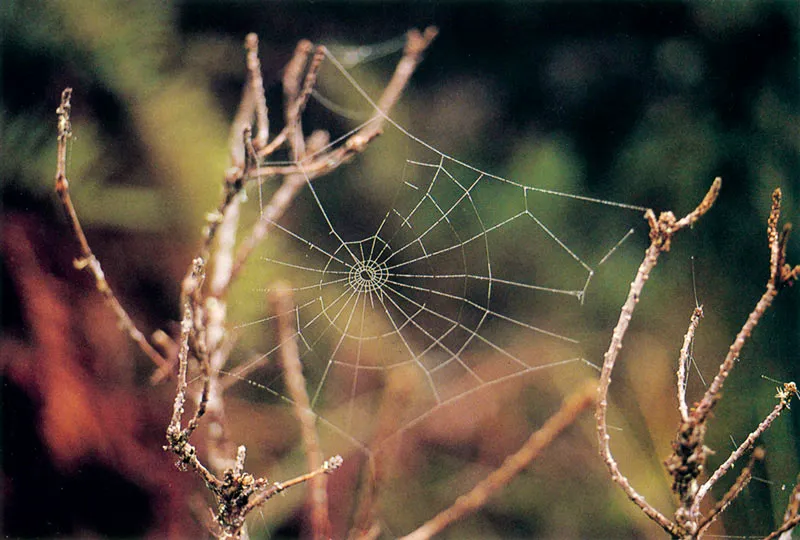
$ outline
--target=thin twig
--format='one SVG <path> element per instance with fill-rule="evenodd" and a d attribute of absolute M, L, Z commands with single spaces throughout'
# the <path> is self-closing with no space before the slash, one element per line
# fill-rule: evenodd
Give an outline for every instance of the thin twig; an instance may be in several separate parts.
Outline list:
<path fill-rule="evenodd" d="M 223 483 L 199 461 L 195 447 L 188 442 L 194 427 L 183 429 L 181 419 L 185 410 L 186 395 L 188 388 L 187 378 L 189 355 L 189 339 L 194 328 L 192 308 L 188 299 L 193 293 L 192 288 L 199 288 L 202 284 L 204 273 L 204 267 L 202 259 L 197 258 L 194 262 L 194 271 L 184 281 L 184 291 L 187 298 L 184 304 L 184 313 L 181 325 L 181 335 L 178 354 L 179 366 L 177 387 L 172 416 L 166 432 L 167 444 L 163 449 L 171 451 L 178 456 L 183 464 L 190 467 L 197 472 L 212 492 L 218 494 L 222 488 Z M 199 406 L 194 416 L 193 421 L 203 415 Z"/>
<path fill-rule="evenodd" d="M 283 80 L 284 87 L 285 105 L 286 139 L 289 145 L 293 162 L 304 158 L 306 154 L 306 146 L 303 134 L 302 121 L 302 113 L 316 83 L 318 74 L 325 56 L 323 47 L 318 47 L 312 57 L 301 86 L 300 81 L 307 57 L 311 50 L 311 42 L 301 41 L 296 50 L 294 57 L 287 67 Z"/>
<path fill-rule="evenodd" d="M 71 199 L 66 169 L 68 140 L 72 137 L 71 121 L 70 117 L 72 89 L 67 87 L 62 93 L 60 105 L 56 111 L 58 119 L 57 155 L 55 182 L 55 188 L 69 221 L 80 248 L 81 257 L 74 262 L 75 267 L 80 270 L 85 269 L 94 277 L 96 288 L 102 295 L 106 304 L 110 307 L 115 314 L 119 326 L 158 367 L 169 366 L 168 361 L 151 345 L 144 335 L 137 327 L 119 301 L 106 279 L 100 263 L 91 250 Z"/>
<path fill-rule="evenodd" d="M 604 356 L 604 362 L 599 383 L 596 416 L 599 451 L 611 474 L 612 480 L 619 485 L 632 501 L 640 507 L 645 514 L 656 522 L 670 534 L 676 537 L 681 535 L 681 529 L 648 503 L 632 486 L 627 478 L 622 474 L 610 448 L 610 439 L 607 422 L 608 392 L 615 363 L 621 349 L 623 340 L 644 286 L 661 253 L 669 250 L 673 235 L 682 228 L 692 224 L 710 209 L 717 197 L 721 186 L 721 179 L 717 178 L 700 204 L 696 209 L 680 220 L 676 220 L 672 212 L 663 212 L 657 220 L 651 209 L 644 214 L 650 225 L 650 235 L 651 243 L 633 281 L 627 298 L 623 306 L 608 349 Z"/>
<path fill-rule="evenodd" d="M 291 487 L 308 481 L 318 476 L 332 473 L 343 465 L 343 458 L 337 455 L 324 462 L 321 467 L 309 473 L 304 474 L 285 482 L 277 482 L 259 492 L 253 496 L 243 508 L 242 513 L 245 515 L 271 498 Z"/>
<path fill-rule="evenodd" d="M 203 307 L 206 317 L 206 346 L 209 358 L 208 362 L 210 371 L 208 401 L 209 424 L 208 455 L 209 463 L 219 472 L 232 466 L 230 454 L 232 449 L 226 435 L 224 406 L 218 373 L 224 369 L 228 356 L 223 346 L 226 334 L 227 302 L 219 293 L 230 278 L 240 213 L 240 197 L 234 197 L 227 206 L 217 233 L 217 246 L 213 253 L 213 264 L 209 281 L 209 294 L 203 301 Z M 249 134 L 249 129 L 244 132 Z"/>
<path fill-rule="evenodd" d="M 673 478 L 672 490 L 677 494 L 683 506 L 674 515 L 680 524 L 688 523 L 689 509 L 697 489 L 697 478 L 702 473 L 706 456 L 706 449 L 703 444 L 705 435 L 705 425 L 695 426 L 691 421 L 686 400 L 687 373 L 690 361 L 691 347 L 696 330 L 703 313 L 702 307 L 698 305 L 694 311 L 681 350 L 677 375 L 678 402 L 681 421 L 676 437 L 672 444 L 673 452 L 664 462 L 665 466 Z"/>
<path fill-rule="evenodd" d="M 278 340 L 280 344 L 279 355 L 289 396 L 294 404 L 294 410 L 301 427 L 301 433 L 307 460 L 307 470 L 318 470 L 322 465 L 322 453 L 316 426 L 316 416 L 312 411 L 300 360 L 297 342 L 298 331 L 295 327 L 295 305 L 290 286 L 285 283 L 278 283 L 273 288 L 270 300 L 276 315 Z M 317 539 L 325 539 L 330 537 L 330 525 L 328 513 L 327 480 L 326 475 L 316 475 L 310 482 L 309 496 L 311 503 L 311 518 L 313 537 Z"/>
<path fill-rule="evenodd" d="M 683 422 L 689 422 L 689 417 L 688 408 L 686 400 L 687 375 L 690 359 L 691 346 L 700 320 L 703 316 L 703 310 L 702 306 L 697 306 L 692 314 L 689 327 L 685 335 L 682 347 L 680 352 L 679 365 L 677 375 L 677 391 L 680 415 Z"/>
<path fill-rule="evenodd" d="M 762 448 L 756 448 L 751 455 L 748 464 L 741 472 L 734 483 L 729 489 L 723 497 L 707 515 L 699 522 L 696 536 L 700 537 L 729 506 L 747 486 L 752 478 L 752 471 L 756 462 L 764 460 L 765 452 Z"/>
<path fill-rule="evenodd" d="M 785 259 L 785 253 L 781 247 L 780 237 L 777 231 L 777 226 L 780 215 L 781 189 L 776 189 L 773 194 L 773 201 L 768 222 L 768 236 L 770 247 L 770 275 L 765 291 L 750 314 L 731 345 L 725 359 L 720 366 L 719 371 L 692 415 L 692 421 L 696 424 L 702 424 L 711 410 L 719 399 L 719 395 L 724 383 L 741 354 L 742 349 L 763 315 L 772 303 L 778 292 L 781 282 L 780 262 Z"/>
<path fill-rule="evenodd" d="M 173 375 L 174 368 L 178 362 L 178 344 L 164 330 L 158 329 L 151 334 L 151 339 L 155 347 L 161 350 L 164 358 L 169 359 L 168 363 L 158 368 L 150 377 L 150 383 L 154 386 L 158 384 L 165 378 Z"/>
<path fill-rule="evenodd" d="M 787 521 L 784 521 L 780 527 L 774 531 L 764 538 L 764 540 L 771 540 L 778 537 L 784 533 L 794 528 L 800 524 L 800 515 L 796 515 Z"/>
<path fill-rule="evenodd" d="M 256 149 L 263 148 L 267 143 L 269 136 L 269 129 L 268 110 L 265 97 L 265 93 L 258 50 L 258 37 L 256 33 L 251 33 L 246 36 L 245 42 L 245 46 L 247 50 L 247 63 L 249 86 L 253 94 L 253 100 L 255 105 L 256 131 L 255 129 L 254 145 Z"/>
<path fill-rule="evenodd" d="M 800 476 L 798 479 L 791 493 L 783 519 L 782 524 L 785 524 L 793 519 L 797 519 L 800 512 Z M 788 529 L 785 534 L 781 536 L 780 540 L 791 540 L 791 533 Z"/>
<path fill-rule="evenodd" d="M 517 475 L 542 453 L 561 433 L 575 422 L 579 415 L 594 403 L 595 384 L 594 383 L 569 397 L 558 411 L 546 421 L 542 427 L 530 436 L 519 450 L 507 458 L 500 467 L 491 473 L 468 493 L 458 498 L 453 505 L 441 512 L 404 538 L 404 540 L 421 540 L 429 538 L 444 530 L 447 526 L 482 507 L 490 497 L 504 487 Z"/>
<path fill-rule="evenodd" d="M 420 32 L 416 29 L 410 30 L 406 36 L 406 43 L 402 57 L 396 68 L 392 78 L 385 89 L 377 103 L 378 109 L 387 115 L 397 102 L 423 57 L 424 53 L 438 34 L 438 28 L 431 26 Z M 366 140 L 371 140 L 373 131 L 376 135 L 382 130 L 383 115 L 380 122 L 370 125 L 361 135 Z"/>
<path fill-rule="evenodd" d="M 284 96 L 284 105 L 286 137 L 292 153 L 292 160 L 298 160 L 303 154 L 303 135 L 299 113 L 299 109 L 296 105 L 300 94 L 301 81 L 308 62 L 308 58 L 313 46 L 309 40 L 300 40 L 291 59 L 286 65 L 282 81 Z"/>
<path fill-rule="evenodd" d="M 677 526 L 648 503 L 632 486 L 627 478 L 622 474 L 616 461 L 610 449 L 610 437 L 608 430 L 606 417 L 607 413 L 607 400 L 608 390 L 614 365 L 634 309 L 649 274 L 656 265 L 658 257 L 661 252 L 657 245 L 651 244 L 631 286 L 628 298 L 623 306 L 618 324 L 613 332 L 611 344 L 606 354 L 598 389 L 598 400 L 596 411 L 597 429 L 601 455 L 611 474 L 612 480 L 619 485 L 632 501 L 640 507 L 646 515 L 652 519 L 674 537 L 680 536 Z"/>
<path fill-rule="evenodd" d="M 258 36 L 252 32 L 246 36 L 245 43 L 247 55 L 248 81 L 243 92 L 238 112 L 233 124 L 230 143 L 232 162 L 225 179 L 226 192 L 215 219 L 209 224 L 215 228 L 217 244 L 213 255 L 208 294 L 203 303 L 207 321 L 207 344 L 210 376 L 208 393 L 209 443 L 208 459 L 215 469 L 222 471 L 232 466 L 224 420 L 225 416 L 219 374 L 224 368 L 229 356 L 224 347 L 226 332 L 227 305 L 225 294 L 232 275 L 233 260 L 240 214 L 241 199 L 238 195 L 243 188 L 242 179 L 249 168 L 257 165 L 253 159 L 248 164 L 248 156 L 255 153 L 255 148 L 266 146 L 268 135 L 268 117 L 258 53 Z M 253 141 L 250 124 L 255 114 L 256 135 Z M 214 236 L 208 235 L 209 242 Z"/>
<path fill-rule="evenodd" d="M 694 497 L 694 501 L 690 509 L 690 515 L 695 516 L 699 516 L 699 509 L 703 500 L 715 483 L 728 472 L 736 461 L 748 451 L 752 448 L 756 441 L 771 425 L 776 420 L 783 410 L 789 407 L 789 401 L 792 397 L 792 393 L 779 389 L 778 393 L 779 403 L 775 406 L 771 412 L 745 440 L 733 451 L 723 464 L 718 467 L 711 476 L 699 489 Z M 787 383 L 787 385 L 792 385 L 795 383 Z"/>
<path fill-rule="evenodd" d="M 788 241 L 792 228 L 791 223 L 786 223 L 779 238 L 778 279 L 780 286 L 794 282 L 800 278 L 800 265 L 792 266 L 786 263 L 786 252 L 788 245 Z"/>
<path fill-rule="evenodd" d="M 181 328 L 180 347 L 178 355 L 179 361 L 179 366 L 177 388 L 173 408 L 173 413 L 169 424 L 168 431 L 178 432 L 182 431 L 182 424 L 181 419 L 185 409 L 186 394 L 188 386 L 187 379 L 189 347 L 188 343 L 192 327 L 192 314 L 188 304 L 184 309 L 184 315 L 181 324 Z"/>
<path fill-rule="evenodd" d="M 227 302 L 220 293 L 230 278 L 240 214 L 241 196 L 226 196 L 220 218 L 217 222 L 216 247 L 211 256 L 212 264 L 209 280 L 208 295 L 201 299 L 205 328 L 201 335 L 207 360 L 200 365 L 205 365 L 210 375 L 207 380 L 208 444 L 208 459 L 210 464 L 218 473 L 233 466 L 231 454 L 232 446 L 227 437 L 225 426 L 225 413 L 219 379 L 219 372 L 224 369 L 229 355 L 223 346 L 226 334 Z M 248 124 L 240 135 L 241 140 L 236 144 L 232 138 L 231 154 L 235 155 L 234 144 L 246 148 L 251 147 L 251 129 Z M 226 186 L 230 189 L 240 189 L 242 186 L 231 188 L 230 177 L 226 175 Z M 236 163 L 232 163 L 232 170 L 243 171 Z M 247 153 L 242 167 L 246 168 Z M 241 178 L 241 173 L 237 173 L 237 177 Z M 247 95 L 245 91 L 243 102 Z"/>
<path fill-rule="evenodd" d="M 316 85 L 317 78 L 325 56 L 325 49 L 322 45 L 316 48 L 309 65 L 302 87 L 293 104 L 293 110 L 292 115 L 299 120 L 312 93 Z M 303 157 L 302 153 L 298 159 Z M 300 126 L 299 122 L 297 125 Z"/>

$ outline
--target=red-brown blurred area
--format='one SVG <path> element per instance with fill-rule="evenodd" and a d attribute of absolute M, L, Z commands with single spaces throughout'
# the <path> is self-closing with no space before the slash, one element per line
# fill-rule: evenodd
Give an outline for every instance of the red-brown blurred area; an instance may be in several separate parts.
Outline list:
<path fill-rule="evenodd" d="M 185 536 L 197 527 L 187 514 L 183 496 L 192 483 L 189 477 L 174 474 L 173 459 L 161 450 L 161 432 L 169 409 L 170 389 L 165 386 L 153 389 L 141 384 L 143 366 L 136 366 L 136 355 L 89 280 L 77 273 L 71 265 L 74 240 L 39 216 L 17 212 L 4 214 L 2 235 L 4 316 L 9 325 L 2 341 L 3 391 L 4 533 L 10 536 L 45 536 L 99 534 L 106 536 Z"/>
<path fill-rule="evenodd" d="M 198 246 L 205 213 L 216 207 L 227 162 L 227 136 L 246 72 L 241 41 L 247 32 L 258 32 L 271 118 L 280 127 L 281 70 L 301 37 L 343 48 L 395 40 L 409 28 L 436 24 L 441 30 L 395 114 L 404 126 L 441 150 L 495 174 L 549 189 L 684 213 L 694 207 L 717 174 L 725 180 L 717 206 L 665 254 L 642 297 L 612 383 L 612 447 L 624 473 L 648 500 L 668 515 L 675 505 L 662 464 L 677 425 L 674 373 L 678 351 L 696 299 L 706 307 L 695 350 L 700 372 L 712 377 L 731 340 L 764 287 L 768 258 L 764 231 L 772 188 L 783 187 L 785 219 L 799 223 L 799 5 L 791 2 L 411 3 L 62 2 L 2 2 L 2 212 L 0 250 L 3 535 L 11 537 L 199 537 L 212 514 L 201 481 L 177 468 L 162 447 L 174 395 L 174 380 L 150 385 L 154 365 L 120 331 L 89 276 L 72 265 L 78 249 L 54 192 L 56 108 L 63 87 L 73 86 L 73 131 L 68 168 L 75 203 L 91 244 L 120 300 L 146 335 L 159 328 L 176 336 L 180 282 Z M 521 444 L 592 371 L 588 369 L 548 370 L 466 397 L 373 451 L 372 458 L 352 448 L 341 471 L 329 478 L 332 521 L 337 538 L 352 526 L 374 472 L 374 508 L 386 539 L 409 532 L 468 490 Z M 502 493 L 444 534 L 450 538 L 549 538 L 656 537 L 660 533 L 611 482 L 596 452 L 593 419 L 587 415 Z M 717 464 L 774 406 L 774 384 L 760 377 L 797 381 L 800 344 L 798 289 L 784 290 L 744 351 L 711 423 Z M 583 206 L 561 212 L 542 203 L 537 213 L 577 251 L 591 254 L 605 232 L 637 227 L 637 233 L 592 278 L 581 327 L 571 329 L 589 361 L 599 364 L 647 239 L 638 215 L 619 213 L 595 223 Z M 282 481 L 306 469 L 293 411 L 258 387 L 239 380 L 225 395 L 230 440 L 248 447 L 248 471 Z M 799 418 L 792 409 L 765 436 L 767 459 L 744 494 L 726 513 L 715 534 L 765 535 L 779 520 L 798 469 Z M 357 194 L 342 213 L 388 198 L 384 186 L 399 178 L 409 144 L 401 140 L 395 151 L 368 152 L 328 182 L 369 179 L 372 191 Z M 375 440 L 396 432 L 398 417 L 413 405 L 419 381 L 400 373 L 373 384 L 380 394 L 359 412 L 375 421 Z M 278 496 L 252 517 L 254 538 L 298 537 L 308 533 L 304 487 Z M 264 317 L 269 273 L 256 263 L 233 294 L 232 324 Z M 530 283 L 538 269 L 561 272 L 545 251 L 532 260 L 522 237 L 492 246 Z M 373 96 L 389 75 L 396 55 L 353 70 Z M 244 362 L 269 348 L 269 326 L 244 341 L 233 359 Z M 339 127 L 343 116 L 311 101 L 308 127 Z M 508 345 L 521 357 L 537 357 L 543 344 L 521 338 Z M 281 376 L 270 364 L 247 377 L 265 385 Z M 689 400 L 702 394 L 702 382 L 692 376 Z M 800 259 L 797 238 L 791 239 L 790 260 Z M 302 224 L 301 206 L 290 218 Z M 196 436 L 204 453 L 202 428 Z"/>

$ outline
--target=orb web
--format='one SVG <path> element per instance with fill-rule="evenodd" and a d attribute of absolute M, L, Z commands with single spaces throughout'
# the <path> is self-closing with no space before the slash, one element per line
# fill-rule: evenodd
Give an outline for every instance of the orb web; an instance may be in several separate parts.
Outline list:
<path fill-rule="evenodd" d="M 381 196 L 375 196 L 373 180 L 349 164 L 338 177 L 313 180 L 307 175 L 304 189 L 283 219 L 273 221 L 261 265 L 269 280 L 288 280 L 294 293 L 296 332 L 313 412 L 324 423 L 362 449 L 374 447 L 383 395 L 392 377 L 401 376 L 412 382 L 415 396 L 393 419 L 393 428 L 381 435 L 385 439 L 428 418 L 434 412 L 480 390 L 498 388 L 503 381 L 566 364 L 585 364 L 578 341 L 557 322 L 561 312 L 580 309 L 596 271 L 632 232 L 629 228 L 644 208 L 539 188 L 532 181 L 518 182 L 487 173 L 440 151 L 416 137 L 381 112 L 365 91 L 331 54 L 327 60 L 375 116 L 330 143 L 336 146 L 365 124 L 382 120 L 386 132 L 366 152 L 396 152 L 398 143 L 404 155 L 401 165 L 382 177 Z M 549 225 L 554 213 L 567 208 L 597 207 L 630 217 L 625 228 L 604 236 L 603 250 L 587 249 L 585 240 L 569 238 Z M 266 331 L 276 314 L 238 325 L 240 331 Z M 258 384 L 284 400 L 278 372 Z M 239 369 L 247 373 L 276 354 L 280 343 Z M 294 163 L 300 170 L 316 156 L 312 155 Z"/>

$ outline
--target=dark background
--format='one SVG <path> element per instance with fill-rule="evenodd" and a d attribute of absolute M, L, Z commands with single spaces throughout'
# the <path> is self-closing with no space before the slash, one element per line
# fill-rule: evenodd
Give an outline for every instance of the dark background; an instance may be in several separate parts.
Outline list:
<path fill-rule="evenodd" d="M 92 244 L 120 298 L 143 329 L 176 329 L 179 281 L 196 248 L 203 214 L 215 206 L 225 165 L 228 128 L 245 75 L 241 42 L 246 32 L 257 31 L 272 114 L 279 114 L 279 73 L 300 37 L 338 47 L 387 42 L 411 28 L 435 24 L 441 30 L 395 113 L 404 127 L 442 151 L 501 176 L 532 178 L 535 185 L 684 214 L 698 202 L 716 175 L 724 180 L 717 207 L 667 254 L 645 296 L 614 385 L 626 428 L 618 447 L 622 469 L 664 513 L 671 513 L 668 481 L 660 467 L 676 425 L 673 383 L 674 361 L 695 300 L 690 259 L 693 255 L 698 298 L 707 308 L 695 355 L 708 379 L 764 287 L 768 258 L 764 229 L 772 188 L 783 188 L 785 220 L 797 220 L 800 193 L 799 4 L 795 2 L 290 2 L 7 2 L 2 4 L 2 250 L 0 258 L 2 396 L 3 534 L 13 537 L 154 536 L 198 534 L 203 505 L 198 483 L 175 470 L 160 447 L 171 404 L 172 385 L 148 386 L 149 362 L 121 335 L 88 278 L 71 268 L 77 250 L 52 188 L 55 165 L 55 111 L 62 88 L 72 85 L 75 140 L 69 165 L 76 204 Z M 595 454 L 589 416 L 584 425 L 487 507 L 449 532 L 455 537 L 543 537 L 654 536 L 658 533 L 611 484 Z M 783 291 L 746 349 L 715 418 L 710 441 L 720 462 L 774 405 L 774 383 L 761 379 L 797 380 L 800 330 L 797 287 Z M 426 496 L 410 504 L 384 503 L 390 534 L 409 532 L 499 462 L 556 407 L 568 387 L 521 393 L 529 423 L 490 458 L 478 451 L 441 451 L 404 481 Z M 779 521 L 798 470 L 800 419 L 790 410 L 764 439 L 768 457 L 751 486 L 726 514 L 717 534 L 764 535 Z M 599 360 L 646 239 L 641 232 L 624 253 L 623 271 L 607 276 L 584 333 Z M 273 538 L 302 532 L 302 499 L 288 497 L 254 524 L 254 534 Z M 385 81 L 397 54 L 353 70 L 371 91 Z M 245 421 L 266 413 L 244 400 L 230 404 L 233 432 L 253 430 Z M 613 228 L 631 217 L 615 214 L 596 228 Z M 447 481 L 437 477 L 434 468 L 458 471 Z M 331 117 L 309 106 L 310 122 Z M 796 237 L 790 244 L 790 262 L 800 259 Z M 274 433 L 259 444 L 282 446 Z M 255 308 L 241 307 L 245 320 Z"/>

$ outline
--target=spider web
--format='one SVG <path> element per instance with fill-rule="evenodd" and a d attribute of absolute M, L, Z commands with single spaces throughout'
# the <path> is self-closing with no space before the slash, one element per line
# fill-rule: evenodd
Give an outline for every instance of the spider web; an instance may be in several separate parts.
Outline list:
<path fill-rule="evenodd" d="M 380 155 L 387 171 L 380 186 L 358 166 L 344 167 L 341 174 L 312 181 L 306 176 L 306 186 L 285 217 L 272 222 L 262 269 L 269 279 L 289 281 L 297 305 L 293 313 L 312 410 L 320 421 L 363 450 L 374 449 L 376 437 L 386 441 L 475 392 L 497 388 L 506 382 L 550 367 L 592 364 L 582 357 L 579 340 L 563 329 L 567 312 L 580 311 L 598 267 L 634 232 L 629 228 L 645 208 L 544 189 L 490 174 L 437 150 L 382 113 L 372 99 L 334 56 L 328 54 L 328 62 L 368 107 L 371 118 L 341 135 L 325 148 L 293 164 L 300 168 L 368 123 L 383 120 L 385 132 L 367 151 Z M 625 215 L 628 224 L 616 232 L 599 234 L 590 227 L 583 237 L 571 237 L 548 226 L 561 211 L 580 218 L 590 207 Z M 405 380 L 414 395 L 393 408 L 391 421 L 378 419 L 393 379 Z M 274 369 L 272 378 L 253 383 L 286 402 L 280 374 Z M 269 332 L 277 313 L 238 325 L 239 331 Z M 238 368 L 236 377 L 276 355 L 281 345 L 272 340 L 273 348 Z M 404 154 L 395 168 L 387 152 L 398 153 Z"/>

